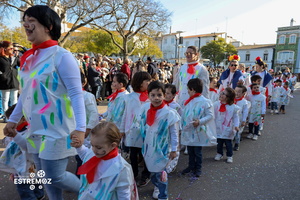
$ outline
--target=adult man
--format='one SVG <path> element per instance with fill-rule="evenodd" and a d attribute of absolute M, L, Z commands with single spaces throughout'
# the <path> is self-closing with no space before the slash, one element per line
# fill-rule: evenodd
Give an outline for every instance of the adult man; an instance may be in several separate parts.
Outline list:
<path fill-rule="evenodd" d="M 151 58 L 152 57 L 147 57 L 147 61 L 148 67 L 147 66 L 147 71 L 152 77 L 156 72 L 157 74 L 158 69 L 156 63 L 153 62 Z"/>

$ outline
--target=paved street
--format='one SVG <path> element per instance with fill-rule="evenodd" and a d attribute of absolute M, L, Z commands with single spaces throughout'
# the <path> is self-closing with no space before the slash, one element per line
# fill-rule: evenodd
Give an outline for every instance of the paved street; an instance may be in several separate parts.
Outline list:
<path fill-rule="evenodd" d="M 223 160 L 218 162 L 213 159 L 216 152 L 216 147 L 203 148 L 203 175 L 197 180 L 189 176 L 181 176 L 180 171 L 184 169 L 187 165 L 188 156 L 182 154 L 175 172 L 171 173 L 169 177 L 169 199 L 173 200 L 177 199 L 186 200 L 220 200 L 280 199 L 293 200 L 300 199 L 300 119 L 300 83 L 294 94 L 295 98 L 291 100 L 290 104 L 286 109 L 286 114 L 273 115 L 267 114 L 263 133 L 256 142 L 245 138 L 246 134 L 243 135 L 243 139 L 240 150 L 234 153 L 232 164 L 228 164 Z M 15 187 L 12 182 L 8 180 L 8 174 L 0 171 L 0 200 L 19 200 Z M 152 199 L 153 186 L 149 183 L 146 187 L 139 189 L 140 199 Z M 69 193 L 65 193 L 65 200 L 76 199 L 76 195 Z M 68 170 L 73 171 L 75 162 L 71 158 Z M 2 129 L 4 124 L 0 123 L 0 139 L 3 139 Z M 98 106 L 99 110 L 105 110 L 105 106 Z"/>

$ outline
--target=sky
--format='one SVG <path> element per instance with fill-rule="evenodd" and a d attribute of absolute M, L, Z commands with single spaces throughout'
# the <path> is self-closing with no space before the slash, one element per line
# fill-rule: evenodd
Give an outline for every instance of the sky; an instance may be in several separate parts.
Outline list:
<path fill-rule="evenodd" d="M 172 32 L 180 31 L 184 31 L 183 36 L 220 32 L 226 32 L 235 39 L 245 44 L 275 44 L 278 27 L 290 26 L 290 22 L 292 18 L 295 20 L 294 25 L 300 25 L 300 17 L 299 0 L 159 0 L 165 8 L 172 12 L 172 21 L 171 28 Z"/>

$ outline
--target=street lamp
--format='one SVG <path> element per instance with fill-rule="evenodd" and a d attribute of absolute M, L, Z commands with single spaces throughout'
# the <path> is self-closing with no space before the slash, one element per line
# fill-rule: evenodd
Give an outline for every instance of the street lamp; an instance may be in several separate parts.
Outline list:
<path fill-rule="evenodd" d="M 174 53 L 177 53 L 177 58 L 179 63 L 179 45 L 181 44 L 180 39 L 180 34 L 184 32 L 185 31 L 176 31 L 175 38 L 176 36 L 176 48 L 177 52 Z M 177 41 L 178 39 L 178 43 L 177 45 Z M 177 36 L 178 33 L 178 38 Z M 176 57 L 176 54 L 175 55 Z"/>

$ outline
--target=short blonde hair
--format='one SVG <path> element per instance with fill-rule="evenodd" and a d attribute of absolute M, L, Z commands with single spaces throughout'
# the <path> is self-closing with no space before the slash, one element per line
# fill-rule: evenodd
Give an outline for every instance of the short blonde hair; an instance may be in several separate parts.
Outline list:
<path fill-rule="evenodd" d="M 103 121 L 102 120 L 99 124 L 94 127 L 91 131 L 91 135 L 94 136 L 98 136 L 104 134 L 107 140 L 107 142 L 111 144 L 115 142 L 118 146 L 120 143 L 121 139 L 121 135 L 119 130 L 115 124 L 111 122 Z"/>

